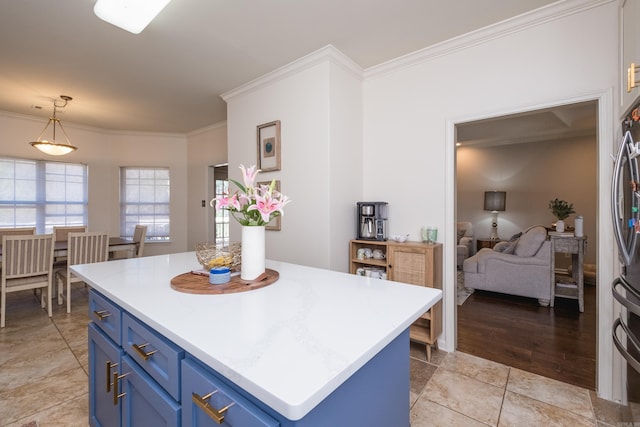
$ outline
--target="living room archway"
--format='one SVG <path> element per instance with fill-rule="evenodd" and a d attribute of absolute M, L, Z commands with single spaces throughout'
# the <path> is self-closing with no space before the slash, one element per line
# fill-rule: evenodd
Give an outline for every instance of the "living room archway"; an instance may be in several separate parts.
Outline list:
<path fill-rule="evenodd" d="M 589 251 L 585 263 L 595 266 L 598 241 L 596 222 L 598 205 L 598 101 L 593 99 L 569 104 L 560 104 L 528 111 L 456 123 L 455 128 L 455 143 L 459 144 L 455 155 L 456 221 L 470 221 L 473 225 L 473 252 L 487 243 L 493 215 L 483 210 L 483 191 L 498 190 L 507 192 L 506 210 L 498 216 L 498 233 L 501 240 L 505 240 L 532 225 L 539 224 L 550 226 L 554 219 L 548 208 L 548 202 L 556 197 L 570 200 L 585 220 Z M 456 306 L 457 349 L 491 360 L 571 383 L 596 389 L 596 286 L 588 289 L 588 308 L 583 314 L 568 301 L 558 301 L 555 308 L 540 307 L 536 300 L 504 294 L 478 291 L 462 306 Z M 556 265 L 562 270 L 569 264 L 567 258 L 556 256 Z M 535 336 L 530 331 L 537 321 L 542 334 Z M 472 340 L 473 335 L 482 335 L 484 339 Z"/>

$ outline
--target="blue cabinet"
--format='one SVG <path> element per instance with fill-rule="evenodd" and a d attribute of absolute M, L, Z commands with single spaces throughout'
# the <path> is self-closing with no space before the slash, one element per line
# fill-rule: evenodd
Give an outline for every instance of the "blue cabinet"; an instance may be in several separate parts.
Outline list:
<path fill-rule="evenodd" d="M 161 336 L 112 302 L 92 289 L 89 298 L 89 314 L 92 321 L 88 327 L 89 363 L 89 424 L 93 427 L 134 426 L 168 426 L 176 427 L 181 425 L 180 386 L 180 362 L 184 355 L 184 351 L 173 343 Z"/>
<path fill-rule="evenodd" d="M 120 425 L 120 403 L 113 405 L 112 375 L 119 367 L 123 353 L 122 349 L 118 346 L 102 331 L 95 324 L 90 323 L 88 327 L 89 365 L 90 378 L 89 385 L 89 403 L 90 425 L 94 427 L 111 427 Z"/>
<path fill-rule="evenodd" d="M 122 406 L 122 427 L 153 426 L 180 427 L 181 406 L 161 387 L 134 361 L 130 357 L 125 355 L 122 360 L 122 366 L 120 375 L 121 381 L 118 395 Z"/>

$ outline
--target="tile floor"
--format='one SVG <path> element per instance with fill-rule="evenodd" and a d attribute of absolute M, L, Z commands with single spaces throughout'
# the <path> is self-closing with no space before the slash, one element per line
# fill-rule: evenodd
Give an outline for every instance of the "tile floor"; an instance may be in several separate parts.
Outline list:
<path fill-rule="evenodd" d="M 598 426 L 635 427 L 629 420 L 624 407 L 599 399 L 590 391 L 462 353 L 434 352 L 430 363 L 426 362 L 424 347 L 411 344 L 411 405 L 410 418 L 412 427 L 433 426 Z M 77 286 L 72 293 L 72 314 L 67 314 L 64 306 L 54 305 L 54 316 L 49 320 L 30 290 L 9 295 L 6 327 L 0 331 L 0 426 L 86 426 L 88 410 L 87 385 L 88 360 L 87 349 L 87 289 Z"/>

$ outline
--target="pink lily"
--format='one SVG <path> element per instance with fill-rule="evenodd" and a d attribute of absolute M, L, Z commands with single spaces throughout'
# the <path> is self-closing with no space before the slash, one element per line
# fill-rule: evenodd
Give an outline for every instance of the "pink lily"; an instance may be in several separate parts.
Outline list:
<path fill-rule="evenodd" d="M 257 175 L 260 171 L 255 164 L 247 169 L 243 164 L 238 167 L 241 169 L 243 178 L 244 186 L 248 191 L 254 187 L 254 183 Z"/>
<path fill-rule="evenodd" d="M 215 207 L 218 209 L 227 209 L 232 208 L 238 210 L 241 208 L 240 203 L 238 199 L 237 194 L 230 197 L 227 195 L 223 196 L 219 196 L 213 199 L 210 204 L 213 208 L 215 202 Z"/>

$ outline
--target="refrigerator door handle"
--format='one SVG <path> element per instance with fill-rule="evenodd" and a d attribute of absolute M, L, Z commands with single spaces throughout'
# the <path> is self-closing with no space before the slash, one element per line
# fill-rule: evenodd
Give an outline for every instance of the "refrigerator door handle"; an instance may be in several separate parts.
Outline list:
<path fill-rule="evenodd" d="M 612 332 L 612 335 L 614 343 L 618 350 L 628 363 L 635 370 L 640 373 L 640 361 L 636 360 L 627 350 L 623 345 L 616 334 L 618 327 L 621 327 L 628 338 L 628 342 L 633 344 L 636 349 L 636 351 L 640 352 L 640 343 L 638 340 L 623 322 L 619 318 L 614 321 Z"/>
<path fill-rule="evenodd" d="M 640 293 L 632 287 L 623 278 L 619 277 L 612 282 L 612 292 L 615 299 L 629 311 L 640 317 L 640 305 L 634 303 L 620 293 L 616 288 L 619 284 L 627 293 L 634 295 L 640 301 Z"/>

